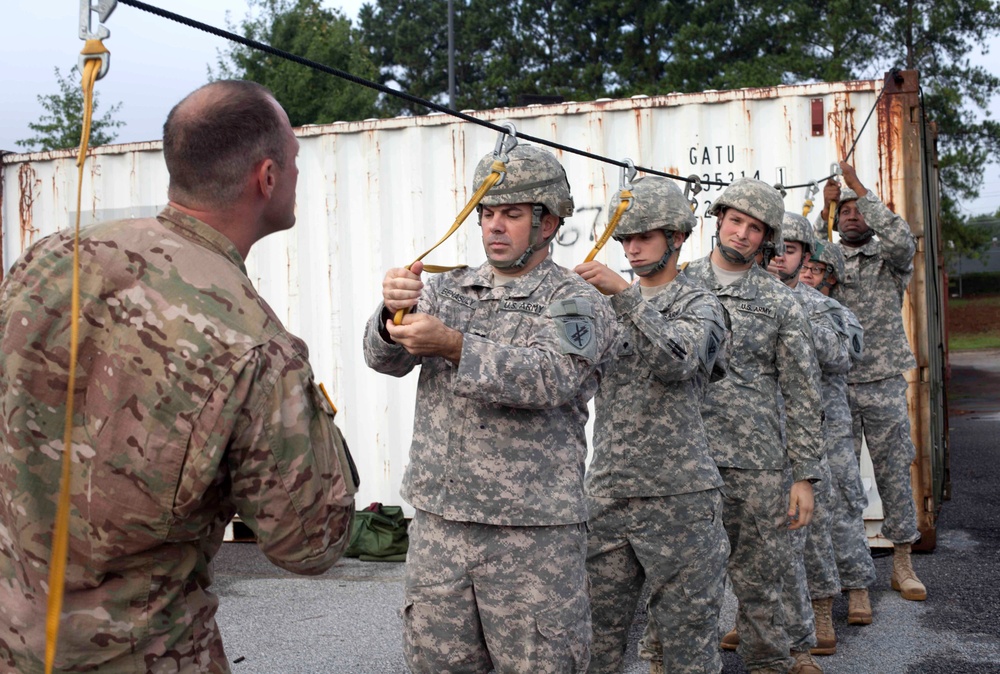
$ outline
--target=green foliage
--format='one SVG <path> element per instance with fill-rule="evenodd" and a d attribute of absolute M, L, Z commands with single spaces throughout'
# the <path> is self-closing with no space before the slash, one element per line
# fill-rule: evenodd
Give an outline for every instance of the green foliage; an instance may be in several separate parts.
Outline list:
<path fill-rule="evenodd" d="M 58 94 L 37 95 L 37 100 L 45 111 L 36 122 L 28 123 L 29 128 L 35 133 L 32 137 L 16 141 L 16 145 L 30 151 L 45 151 L 79 147 L 83 125 L 83 93 L 79 70 L 75 65 L 67 76 L 63 77 L 58 67 L 54 69 L 59 90 Z M 117 136 L 114 129 L 124 126 L 124 122 L 111 118 L 121 107 L 121 103 L 113 105 L 102 117 L 98 117 L 99 93 L 95 92 L 89 144 L 95 146 L 111 143 Z"/>
<path fill-rule="evenodd" d="M 233 45 L 224 53 L 220 53 L 216 69 L 208 71 L 211 79 L 245 79 L 257 82 L 269 88 L 285 109 L 293 126 L 363 119 L 376 116 L 375 102 L 378 93 L 371 89 L 241 45 Z M 248 13 L 238 27 L 230 24 L 229 29 L 248 38 L 369 80 L 377 77 L 377 70 L 365 53 L 357 31 L 341 12 L 324 8 L 319 0 L 248 0 Z"/>

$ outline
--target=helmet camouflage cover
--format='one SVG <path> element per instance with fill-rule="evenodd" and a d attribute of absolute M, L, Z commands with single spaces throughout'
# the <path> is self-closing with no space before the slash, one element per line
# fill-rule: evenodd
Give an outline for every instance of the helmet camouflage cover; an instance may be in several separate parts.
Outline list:
<path fill-rule="evenodd" d="M 724 208 L 731 207 L 763 222 L 773 229 L 776 233 L 780 233 L 781 225 L 785 210 L 783 198 L 775 188 L 762 181 L 751 178 L 739 178 L 730 184 L 708 209 L 707 214 L 718 217 Z M 780 240 L 780 236 L 776 236 L 774 240 Z"/>
<path fill-rule="evenodd" d="M 813 252 L 811 259 L 826 264 L 833 272 L 838 281 L 844 278 L 846 267 L 844 255 L 840 247 L 829 242 L 821 242 Z"/>
<path fill-rule="evenodd" d="M 810 252 L 816 250 L 816 241 L 812 226 L 805 217 L 797 213 L 786 211 L 782 222 L 781 237 L 784 242 L 799 242 Z"/>
<path fill-rule="evenodd" d="M 574 210 L 574 203 L 564 168 L 552 152 L 532 145 L 519 144 L 509 151 L 506 163 L 506 174 L 502 182 L 490 189 L 481 201 L 481 205 L 488 207 L 520 203 L 543 204 L 551 214 L 561 218 L 571 217 Z M 481 159 L 474 172 L 474 183 L 476 190 L 491 173 L 494 159 L 492 151 Z"/>
<path fill-rule="evenodd" d="M 681 190 L 672 179 L 656 176 L 644 176 L 633 181 L 631 189 L 632 197 L 630 206 L 621 216 L 613 235 L 616 240 L 622 241 L 625 237 L 658 229 L 681 232 L 688 236 L 693 230 L 696 220 L 689 203 Z M 616 192 L 609 204 L 608 211 L 609 217 L 615 212 L 621 201 L 620 192 Z"/>

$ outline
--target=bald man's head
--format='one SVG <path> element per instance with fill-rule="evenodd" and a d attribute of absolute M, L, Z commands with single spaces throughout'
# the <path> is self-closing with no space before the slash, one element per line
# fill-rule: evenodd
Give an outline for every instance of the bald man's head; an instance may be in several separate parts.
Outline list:
<path fill-rule="evenodd" d="M 289 125 L 287 117 L 267 88 L 249 81 L 228 80 L 209 83 L 190 94 L 172 109 L 164 125 L 163 134 L 164 156 L 170 178 L 168 194 L 171 201 L 193 208 L 208 209 L 224 207 L 235 203 L 243 192 L 248 176 L 262 160 L 269 158 L 282 167 L 290 160 L 288 143 Z"/>

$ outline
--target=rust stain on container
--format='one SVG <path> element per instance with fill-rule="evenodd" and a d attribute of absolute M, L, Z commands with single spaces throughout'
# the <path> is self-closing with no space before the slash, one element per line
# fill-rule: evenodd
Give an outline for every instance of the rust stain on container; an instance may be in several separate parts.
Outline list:
<path fill-rule="evenodd" d="M 34 189 L 40 182 L 35 171 L 29 162 L 21 165 L 18 171 L 19 197 L 19 222 L 21 237 L 21 248 L 22 252 L 33 240 L 33 236 L 38 230 L 33 225 Z"/>

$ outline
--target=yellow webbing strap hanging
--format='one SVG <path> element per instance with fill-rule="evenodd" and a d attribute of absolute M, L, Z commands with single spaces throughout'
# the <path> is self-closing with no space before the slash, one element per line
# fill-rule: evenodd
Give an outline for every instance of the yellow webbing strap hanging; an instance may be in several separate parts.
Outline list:
<path fill-rule="evenodd" d="M 622 215 L 627 211 L 631 204 L 633 196 L 630 190 L 623 190 L 618 194 L 621 200 L 616 209 L 605 230 L 596 242 L 592 250 L 586 257 L 584 262 L 588 262 L 593 261 L 596 256 L 613 234 Z"/>
<path fill-rule="evenodd" d="M 441 239 L 405 268 L 410 269 L 412 265 L 421 260 L 448 239 L 464 222 L 469 215 L 479 204 L 485 195 L 503 176 L 506 172 L 506 166 L 504 162 L 498 159 L 494 159 L 491 169 L 491 173 L 473 195 L 469 202 L 458 215 L 451 227 Z M 465 266 L 448 267 L 425 265 L 424 270 L 430 273 L 440 273 Z M 401 309 L 394 314 L 393 323 L 399 325 L 405 315 L 409 313 L 409 309 Z"/>
<path fill-rule="evenodd" d="M 832 203 L 829 208 L 828 219 L 827 240 L 832 242 L 832 237 L 834 226 L 835 219 L 836 215 L 836 203 Z"/>
<path fill-rule="evenodd" d="M 89 57 L 85 62 L 82 71 L 82 81 L 84 104 L 81 141 L 77 159 L 78 177 L 77 211 L 74 237 L 70 323 L 70 343 L 62 465 L 59 496 L 53 536 L 49 575 L 49 591 L 46 620 L 45 673 L 51 674 L 55 657 L 63 598 L 68 550 L 71 478 L 74 396 L 78 350 L 80 302 L 79 297 L 79 235 L 82 200 L 82 183 L 92 121 L 94 85 L 102 70 L 102 59 Z M 100 40 L 87 40 L 81 54 L 91 56 L 109 53 Z"/>
<path fill-rule="evenodd" d="M 806 198 L 803 207 L 802 214 L 804 217 L 808 216 L 813 208 L 814 204 L 813 200 L 809 198 Z"/>
<path fill-rule="evenodd" d="M 813 181 L 807 189 L 806 197 L 804 203 L 802 214 L 806 218 L 812 210 L 814 206 L 813 196 L 815 196 L 819 191 L 819 187 L 816 181 Z"/>

